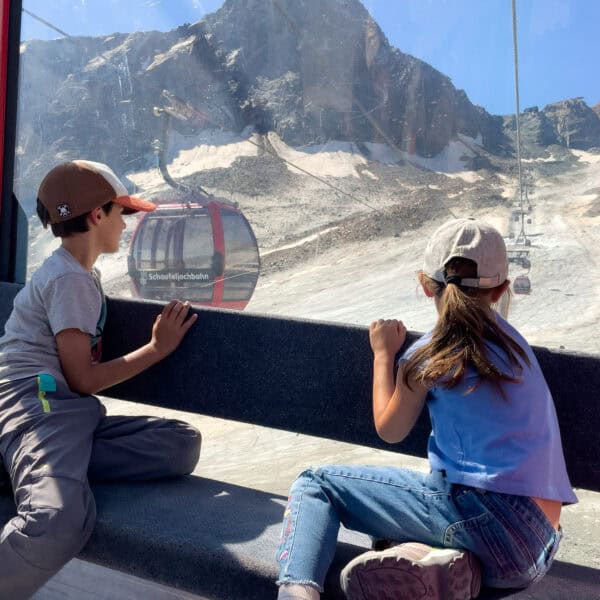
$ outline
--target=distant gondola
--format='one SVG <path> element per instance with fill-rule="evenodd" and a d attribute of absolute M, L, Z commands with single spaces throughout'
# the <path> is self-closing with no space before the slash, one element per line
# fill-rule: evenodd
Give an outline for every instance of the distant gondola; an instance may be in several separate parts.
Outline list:
<path fill-rule="evenodd" d="M 236 204 L 209 194 L 199 186 L 194 190 L 174 181 L 168 173 L 165 159 L 166 145 L 172 117 L 185 121 L 200 113 L 168 92 L 162 92 L 170 106 L 155 110 L 155 115 L 164 117 L 163 138 L 154 142 L 159 159 L 159 168 L 166 182 L 180 192 L 179 197 L 168 203 L 159 202 L 156 210 L 141 217 L 133 234 L 128 259 L 128 269 L 134 296 L 164 301 L 176 298 L 196 304 L 243 310 L 252 296 L 259 276 L 260 261 L 257 241 L 250 225 Z"/>
<path fill-rule="evenodd" d="M 516 294 L 531 294 L 531 284 L 528 276 L 524 275 L 520 275 L 515 278 L 513 285 L 513 289 Z"/>

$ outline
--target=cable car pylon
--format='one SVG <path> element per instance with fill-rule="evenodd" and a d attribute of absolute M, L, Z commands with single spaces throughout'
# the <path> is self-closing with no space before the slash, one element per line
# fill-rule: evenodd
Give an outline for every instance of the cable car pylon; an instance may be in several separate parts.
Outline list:
<path fill-rule="evenodd" d="M 518 58 L 517 19 L 516 0 L 512 0 L 512 18 L 513 40 L 514 62 L 515 96 L 516 112 L 515 111 L 516 131 L 516 141 L 519 195 L 519 205 L 520 229 L 515 240 L 515 244 L 517 248 L 508 249 L 509 262 L 514 262 L 527 269 L 527 273 L 531 265 L 529 257 L 529 247 L 531 243 L 525 231 L 525 212 L 523 190 L 523 179 L 521 155 L 520 114 L 519 85 Z M 527 274 L 516 276 L 513 286 L 513 291 L 517 294 L 529 294 L 531 291 L 531 283 Z M 526 249 L 522 249 L 518 247 L 523 245 Z"/>

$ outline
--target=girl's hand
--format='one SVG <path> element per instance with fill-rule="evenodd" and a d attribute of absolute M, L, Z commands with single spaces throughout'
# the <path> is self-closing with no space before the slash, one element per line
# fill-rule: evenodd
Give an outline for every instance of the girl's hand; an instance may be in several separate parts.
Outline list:
<path fill-rule="evenodd" d="M 404 342 L 406 337 L 406 328 L 401 320 L 386 320 L 380 319 L 371 323 L 369 329 L 369 334 L 371 346 L 374 354 L 385 354 L 393 358 L 400 349 Z"/>
<path fill-rule="evenodd" d="M 190 307 L 190 303 L 177 300 L 172 300 L 157 317 L 153 326 L 151 343 L 163 358 L 175 350 L 189 329 L 197 319 L 198 314 L 193 314 L 186 320 Z"/>

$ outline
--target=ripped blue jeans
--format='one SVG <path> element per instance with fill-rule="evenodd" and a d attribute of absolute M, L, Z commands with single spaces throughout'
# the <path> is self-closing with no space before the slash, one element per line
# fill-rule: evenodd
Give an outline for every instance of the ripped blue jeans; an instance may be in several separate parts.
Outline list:
<path fill-rule="evenodd" d="M 491 587 L 514 588 L 525 587 L 544 576 L 550 567 L 563 535 L 554 529 L 536 503 L 527 497 L 503 494 L 450 483 L 442 472 L 436 471 L 428 474 L 390 467 L 347 466 L 327 465 L 304 471 L 292 485 L 289 502 L 285 512 L 281 540 L 277 555 L 280 571 L 278 584 L 303 583 L 322 591 L 326 573 L 334 557 L 340 522 L 349 529 L 362 532 L 375 538 L 393 540 L 397 542 L 416 541 L 439 547 L 467 549 L 479 557 L 482 567 L 483 584 Z"/>

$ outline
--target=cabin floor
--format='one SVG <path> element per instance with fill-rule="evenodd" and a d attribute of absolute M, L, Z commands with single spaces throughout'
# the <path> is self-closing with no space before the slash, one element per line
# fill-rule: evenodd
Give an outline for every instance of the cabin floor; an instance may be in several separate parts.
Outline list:
<path fill-rule="evenodd" d="M 203 436 L 201 457 L 194 474 L 285 496 L 294 478 L 307 466 L 330 463 L 392 465 L 426 471 L 428 467 L 426 460 L 410 456 L 284 431 L 161 408 L 103 398 L 109 414 L 152 415 L 186 420 L 198 428 Z M 130 600 L 137 597 L 146 600 L 202 600 L 202 597 L 79 560 L 75 558 L 33 596 L 33 600 Z M 561 523 L 566 535 L 556 559 L 600 570 L 600 554 L 596 551 L 600 544 L 600 493 L 577 489 L 579 504 L 563 509 Z"/>

